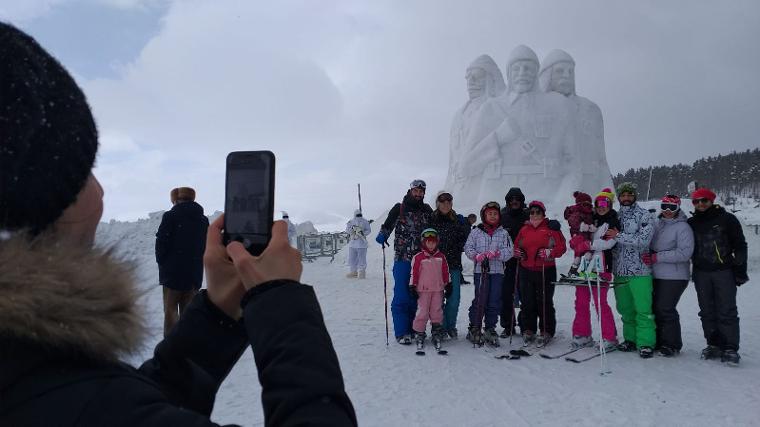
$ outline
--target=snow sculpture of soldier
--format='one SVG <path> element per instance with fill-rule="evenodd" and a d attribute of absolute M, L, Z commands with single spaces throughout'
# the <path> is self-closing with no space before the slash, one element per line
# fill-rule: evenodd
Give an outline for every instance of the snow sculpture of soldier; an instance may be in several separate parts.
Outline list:
<path fill-rule="evenodd" d="M 583 174 L 579 189 L 587 192 L 600 188 L 612 187 L 611 174 L 606 156 L 603 121 L 602 113 L 599 107 L 593 102 L 576 94 L 575 85 L 575 63 L 572 57 L 566 52 L 557 48 L 548 53 L 541 65 L 541 70 L 539 74 L 539 82 L 541 89 L 545 92 L 555 92 L 565 96 L 574 103 L 577 114 L 576 132 L 576 147 Z"/>
<path fill-rule="evenodd" d="M 296 246 L 296 236 L 297 238 L 296 226 L 290 221 L 288 213 L 286 211 L 282 211 L 282 218 L 287 224 L 288 236 L 288 240 L 291 246 Z"/>
<path fill-rule="evenodd" d="M 346 232 L 349 233 L 349 254 L 348 258 L 349 272 L 345 277 L 352 278 L 364 279 L 366 275 L 367 259 L 366 261 L 367 248 L 368 246 L 366 237 L 371 233 L 371 227 L 369 222 L 363 216 L 361 210 L 354 210 L 354 218 L 348 221 L 346 227 Z"/>
<path fill-rule="evenodd" d="M 473 123 L 480 109 L 487 99 L 502 95 L 506 89 L 503 76 L 494 60 L 488 55 L 483 54 L 476 58 L 467 68 L 465 76 L 469 99 L 455 114 L 452 121 L 450 133 L 450 148 L 449 167 L 445 189 L 449 189 L 461 199 L 460 203 L 464 206 L 475 205 L 481 202 L 474 197 L 478 195 L 465 189 L 467 184 L 465 179 L 468 175 L 470 166 L 462 161 L 465 155 L 472 147 L 472 143 L 477 142 L 478 133 L 481 138 L 486 135 L 472 128 Z"/>
<path fill-rule="evenodd" d="M 580 169 L 575 152 L 575 105 L 565 97 L 555 92 L 544 93 L 538 90 L 537 78 L 539 62 L 533 50 L 521 44 L 511 52 L 507 65 L 508 90 L 501 96 L 488 99 L 481 109 L 473 126 L 475 138 L 484 132 L 488 132 L 484 138 L 477 140 L 472 149 L 466 155 L 469 191 L 478 194 L 477 200 L 490 200 L 500 198 L 505 188 L 519 187 L 529 194 L 542 194 L 552 205 L 561 206 L 580 185 Z M 482 179 L 479 183 L 477 177 L 482 173 Z"/>

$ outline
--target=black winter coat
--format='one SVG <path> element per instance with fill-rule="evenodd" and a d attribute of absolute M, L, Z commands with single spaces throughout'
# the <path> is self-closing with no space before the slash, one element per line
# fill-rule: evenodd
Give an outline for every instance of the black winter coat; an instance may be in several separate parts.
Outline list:
<path fill-rule="evenodd" d="M 209 225 L 208 219 L 203 213 L 203 208 L 197 202 L 179 202 L 173 206 L 171 210 L 164 213 L 156 236 L 155 253 L 159 269 L 159 283 L 163 286 L 180 291 L 187 291 L 200 289 L 203 279 L 203 254 L 205 249 L 207 229 Z"/>
<path fill-rule="evenodd" d="M 461 257 L 463 249 L 470 231 L 469 224 L 463 223 L 458 215 L 452 210 L 449 215 L 444 215 L 436 209 L 432 215 L 430 226 L 438 231 L 439 237 L 439 249 L 445 256 L 450 269 L 462 269 Z"/>
<path fill-rule="evenodd" d="M 692 260 L 694 270 L 706 271 L 733 270 L 737 278 L 747 279 L 747 245 L 741 225 L 737 218 L 720 206 L 715 205 L 703 212 L 695 212 L 688 222 L 694 233 L 694 249 Z"/>
<path fill-rule="evenodd" d="M 529 215 L 527 209 L 523 208 L 515 210 L 506 207 L 501 209 L 500 218 L 501 225 L 508 233 L 513 242 L 514 242 L 520 230 L 525 223 L 529 219 Z"/>
<path fill-rule="evenodd" d="M 16 293 L 16 299 L 0 298 L 0 426 L 216 426 L 209 418 L 218 388 L 246 348 L 252 346 L 262 388 L 262 401 L 266 426 L 303 425 L 357 425 L 354 409 L 344 390 L 341 370 L 312 287 L 289 281 L 270 282 L 256 287 L 244 308 L 244 324 L 226 316 L 210 302 L 204 290 L 195 297 L 171 333 L 155 349 L 154 357 L 137 369 L 117 361 L 120 354 L 134 352 L 141 343 L 143 327 L 135 305 L 141 292 L 131 283 L 130 268 L 110 260 L 108 255 L 82 250 L 63 251 L 56 244 L 42 245 L 34 250 L 23 249 L 26 244 L 0 242 L 0 261 L 13 257 L 18 261 L 13 266 L 0 262 L 0 293 Z M 258 396 L 241 394 L 239 399 L 257 405 Z M 240 420 L 246 425 L 256 424 L 256 420 Z"/>

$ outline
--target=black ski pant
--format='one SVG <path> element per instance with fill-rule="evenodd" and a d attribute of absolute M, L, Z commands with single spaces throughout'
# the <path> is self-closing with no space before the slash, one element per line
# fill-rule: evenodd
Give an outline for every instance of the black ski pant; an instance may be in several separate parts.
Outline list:
<path fill-rule="evenodd" d="M 724 350 L 739 350 L 739 320 L 736 299 L 737 287 L 732 270 L 710 271 L 704 271 L 694 270 L 693 275 L 700 310 L 699 315 L 701 319 L 704 335 L 708 345 L 717 346 Z"/>
<path fill-rule="evenodd" d="M 519 314 L 515 313 L 514 303 L 516 286 L 517 259 L 513 258 L 504 264 L 504 279 L 502 283 L 502 306 L 500 314 L 500 323 L 501 327 L 509 330 L 510 326 L 519 326 L 522 330 L 522 323 Z"/>
<path fill-rule="evenodd" d="M 688 284 L 688 280 L 679 280 L 653 279 L 653 311 L 655 316 L 656 330 L 656 338 L 657 346 L 666 346 L 680 351 L 682 347 L 680 320 L 679 314 L 676 307 L 680 299 Z"/>
<path fill-rule="evenodd" d="M 540 319 L 540 330 L 554 337 L 556 326 L 556 321 L 555 310 L 553 302 L 554 288 L 556 286 L 550 283 L 556 281 L 556 267 L 555 266 L 545 267 L 543 271 L 532 271 L 519 266 L 519 279 L 521 306 L 521 318 L 522 322 L 521 329 L 523 333 L 527 331 L 537 332 L 537 327 L 538 319 Z"/>

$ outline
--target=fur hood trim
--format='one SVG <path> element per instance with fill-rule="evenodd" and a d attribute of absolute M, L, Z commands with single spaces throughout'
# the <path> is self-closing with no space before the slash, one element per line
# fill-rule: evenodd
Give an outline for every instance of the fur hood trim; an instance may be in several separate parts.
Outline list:
<path fill-rule="evenodd" d="M 146 329 L 137 305 L 139 291 L 135 285 L 133 264 L 115 260 L 112 251 L 71 246 L 42 235 L 31 241 L 22 235 L 0 242 L 0 340 L 8 337 L 36 344 L 51 350 L 73 352 L 98 359 L 117 360 L 123 355 L 134 353 L 142 341 Z"/>

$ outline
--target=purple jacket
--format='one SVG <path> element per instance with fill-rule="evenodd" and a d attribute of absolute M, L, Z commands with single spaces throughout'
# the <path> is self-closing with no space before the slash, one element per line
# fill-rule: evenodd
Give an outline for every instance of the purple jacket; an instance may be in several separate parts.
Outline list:
<path fill-rule="evenodd" d="M 506 230 L 500 226 L 496 229 L 493 235 L 489 236 L 487 232 L 483 230 L 482 225 L 480 225 L 471 231 L 465 244 L 464 251 L 467 257 L 474 261 L 476 255 L 488 251 L 494 251 L 498 250 L 501 254 L 498 258 L 490 260 L 489 265 L 489 274 L 504 274 L 504 269 L 503 263 L 512 257 L 513 249 L 512 242 Z M 480 263 L 476 261 L 474 271 L 474 273 L 481 273 Z"/>

